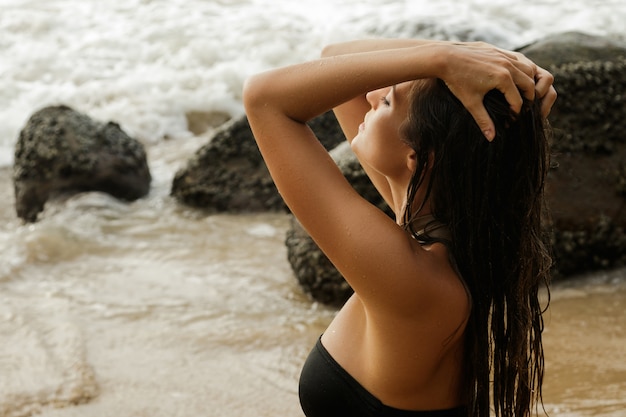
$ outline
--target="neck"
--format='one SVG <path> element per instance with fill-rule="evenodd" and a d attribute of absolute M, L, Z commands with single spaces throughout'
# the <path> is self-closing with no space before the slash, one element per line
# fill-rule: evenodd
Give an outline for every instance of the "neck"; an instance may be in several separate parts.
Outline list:
<path fill-rule="evenodd" d="M 392 197 L 391 208 L 395 214 L 396 223 L 402 227 L 404 223 L 404 213 L 407 206 L 407 186 L 403 185 L 395 184 L 391 181 L 389 181 Z M 421 186 L 417 191 L 413 201 L 413 210 L 420 209 L 418 213 L 414 213 L 414 216 L 424 216 L 431 214 L 430 200 L 424 202 L 423 207 L 421 207 L 425 196 Z"/>
<path fill-rule="evenodd" d="M 406 186 L 402 186 L 389 181 L 391 191 L 392 201 L 388 203 L 390 203 L 390 207 L 393 211 L 395 215 L 396 222 L 398 225 L 402 225 L 404 212 L 407 204 L 407 190 Z"/>

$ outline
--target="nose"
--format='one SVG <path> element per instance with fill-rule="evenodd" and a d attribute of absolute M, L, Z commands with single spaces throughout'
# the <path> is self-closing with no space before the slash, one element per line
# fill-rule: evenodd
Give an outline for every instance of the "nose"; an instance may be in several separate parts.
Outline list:
<path fill-rule="evenodd" d="M 373 109 L 376 109 L 381 102 L 381 98 L 387 95 L 389 88 L 387 87 L 388 88 L 383 88 L 376 90 L 371 91 L 366 94 L 366 99 L 370 105 Z"/>
<path fill-rule="evenodd" d="M 376 90 L 372 91 L 371 91 L 366 94 L 366 99 L 369 104 L 373 107 L 374 107 L 374 102 L 376 101 L 373 97 L 376 91 Z"/>

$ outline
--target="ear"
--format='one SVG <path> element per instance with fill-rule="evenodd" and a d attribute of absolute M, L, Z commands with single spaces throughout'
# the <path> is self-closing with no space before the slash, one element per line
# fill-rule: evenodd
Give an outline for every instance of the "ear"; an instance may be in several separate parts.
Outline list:
<path fill-rule="evenodd" d="M 417 165 L 417 156 L 416 152 L 411 148 L 407 154 L 406 159 L 406 163 L 407 169 L 412 173 L 416 171 Z M 434 164 L 434 153 L 432 150 L 429 154 L 428 162 L 428 166 L 425 168 L 428 173 L 432 168 Z"/>
<path fill-rule="evenodd" d="M 406 165 L 409 172 L 414 173 L 417 167 L 417 157 L 416 152 L 412 149 L 410 149 L 406 156 Z"/>

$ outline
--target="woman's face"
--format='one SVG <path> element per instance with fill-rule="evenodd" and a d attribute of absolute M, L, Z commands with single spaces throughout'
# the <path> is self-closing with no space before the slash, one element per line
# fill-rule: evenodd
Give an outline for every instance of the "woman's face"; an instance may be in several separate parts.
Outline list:
<path fill-rule="evenodd" d="M 367 164 L 382 174 L 388 176 L 397 175 L 407 168 L 407 157 L 412 150 L 401 138 L 401 125 L 407 118 L 409 106 L 409 95 L 412 83 L 408 82 L 372 91 L 365 96 L 372 108 L 366 113 L 363 123 L 359 127 L 359 132 L 352 142 L 351 147 L 361 162 Z"/>

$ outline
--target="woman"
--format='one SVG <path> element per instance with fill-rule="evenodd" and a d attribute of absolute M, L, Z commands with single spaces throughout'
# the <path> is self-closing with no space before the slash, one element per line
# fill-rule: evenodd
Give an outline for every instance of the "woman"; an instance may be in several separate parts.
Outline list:
<path fill-rule="evenodd" d="M 300 381 L 300 400 L 306 416 L 488 416 L 491 405 L 503 416 L 528 416 L 535 400 L 540 400 L 543 365 L 541 338 L 542 319 L 537 297 L 538 286 L 545 278 L 549 260 L 540 239 L 543 180 L 546 170 L 546 141 L 541 123 L 556 98 L 551 75 L 522 56 L 482 43 L 465 44 L 406 40 L 366 40 L 327 46 L 321 59 L 278 69 L 251 77 L 244 88 L 244 101 L 249 121 L 261 152 L 278 189 L 289 208 L 355 291 L 318 341 L 303 368 Z M 365 171 L 396 215 L 396 222 L 356 194 L 305 122 L 332 108 Z"/>

